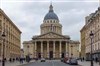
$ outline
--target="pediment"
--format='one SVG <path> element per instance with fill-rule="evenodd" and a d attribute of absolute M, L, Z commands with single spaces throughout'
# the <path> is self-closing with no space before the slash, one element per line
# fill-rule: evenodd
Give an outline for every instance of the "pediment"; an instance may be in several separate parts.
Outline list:
<path fill-rule="evenodd" d="M 61 39 L 61 38 L 68 38 L 62 35 L 56 33 L 51 32 L 35 37 L 35 38 L 60 38 Z M 34 37 L 33 37 L 34 38 Z"/>

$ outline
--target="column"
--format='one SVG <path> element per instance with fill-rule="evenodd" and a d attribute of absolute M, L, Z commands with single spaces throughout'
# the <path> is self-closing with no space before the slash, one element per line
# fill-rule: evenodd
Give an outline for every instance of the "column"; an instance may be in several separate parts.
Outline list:
<path fill-rule="evenodd" d="M 70 51 L 69 48 L 70 50 L 69 42 L 68 40 L 67 44 L 68 56 L 69 58 L 70 56 Z"/>
<path fill-rule="evenodd" d="M 61 58 L 62 49 L 61 40 L 60 42 L 59 47 L 59 51 L 60 55 L 59 53 L 60 56 L 59 57 Z"/>
<path fill-rule="evenodd" d="M 37 58 L 37 49 L 36 40 L 35 43 L 35 58 Z"/>
<path fill-rule="evenodd" d="M 33 55 L 32 53 L 34 59 L 35 56 L 34 53 L 35 52 L 34 43 L 33 46 Z"/>
<path fill-rule="evenodd" d="M 68 57 L 68 46 L 67 41 L 65 45 L 66 47 L 66 53 L 65 57 Z"/>
<path fill-rule="evenodd" d="M 41 58 L 43 58 L 43 42 L 41 40 Z"/>
<path fill-rule="evenodd" d="M 47 41 L 47 58 L 49 58 L 49 41 Z"/>
<path fill-rule="evenodd" d="M 55 59 L 55 40 L 53 43 L 53 56 Z"/>

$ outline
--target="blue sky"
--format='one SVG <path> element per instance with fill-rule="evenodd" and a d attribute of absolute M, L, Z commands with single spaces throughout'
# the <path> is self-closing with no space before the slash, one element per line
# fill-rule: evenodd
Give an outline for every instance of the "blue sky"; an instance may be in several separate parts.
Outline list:
<path fill-rule="evenodd" d="M 85 22 L 85 17 L 89 15 L 91 13 L 95 12 L 95 9 L 96 11 L 99 5 L 99 0 L 1 0 L 0 7 L 10 18 L 18 27 L 22 32 L 21 39 L 22 42 L 25 41 L 31 40 L 32 36 L 37 35 L 41 34 L 40 33 L 40 26 L 43 22 L 43 20 L 45 16 L 48 12 L 50 3 L 52 1 L 54 9 L 54 11 L 57 15 L 59 18 L 60 22 L 63 26 L 63 33 L 64 35 L 68 35 L 70 36 L 72 40 L 80 40 L 80 31 L 83 26 L 84 26 Z"/>

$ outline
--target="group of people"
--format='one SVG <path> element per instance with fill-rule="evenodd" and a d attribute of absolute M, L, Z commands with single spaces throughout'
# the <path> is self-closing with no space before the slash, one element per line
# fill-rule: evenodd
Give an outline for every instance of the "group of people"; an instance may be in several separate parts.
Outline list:
<path fill-rule="evenodd" d="M 94 61 L 97 62 L 100 60 L 96 57 L 97 58 L 93 58 Z M 84 57 L 79 59 L 82 61 L 86 60 L 85 59 Z"/>
<path fill-rule="evenodd" d="M 10 58 L 8 59 L 4 58 L 5 62 L 10 61 L 8 62 L 12 63 L 16 61 L 20 62 L 21 63 L 26 62 L 30 62 L 30 60 L 31 60 L 29 56 L 26 56 L 26 58 L 18 57 L 20 58 Z M 1 63 L 1 59 L 0 61 Z"/>

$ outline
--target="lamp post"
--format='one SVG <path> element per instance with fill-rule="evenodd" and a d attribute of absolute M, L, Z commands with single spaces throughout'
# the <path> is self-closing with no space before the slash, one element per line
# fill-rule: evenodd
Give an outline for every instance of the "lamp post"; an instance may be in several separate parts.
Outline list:
<path fill-rule="evenodd" d="M 2 35 L 3 41 L 2 45 L 3 43 L 3 51 L 2 55 L 3 53 L 2 58 L 2 66 L 5 66 L 5 58 L 4 60 L 5 56 L 5 38 L 6 36 L 4 31 Z"/>
<path fill-rule="evenodd" d="M 94 35 L 91 30 L 90 34 L 91 44 L 91 56 L 90 54 L 91 58 L 91 66 L 94 66 L 93 63 L 92 51 L 92 40 Z"/>

